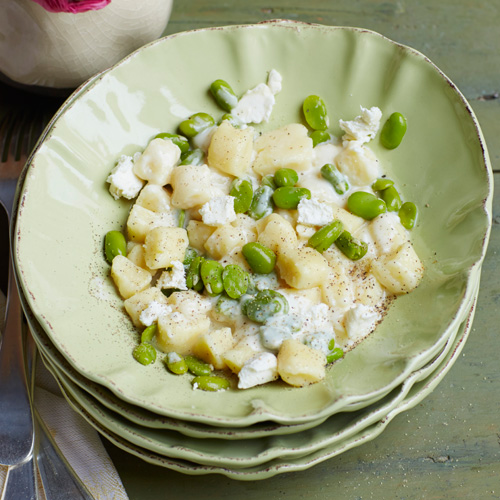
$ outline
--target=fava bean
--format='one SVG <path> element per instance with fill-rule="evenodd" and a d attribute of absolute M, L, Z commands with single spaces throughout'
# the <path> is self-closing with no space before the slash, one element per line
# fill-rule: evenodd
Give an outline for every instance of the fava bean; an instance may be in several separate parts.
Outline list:
<path fill-rule="evenodd" d="M 391 212 L 397 211 L 401 208 L 402 202 L 399 194 L 397 190 L 394 186 L 390 186 L 380 192 L 380 196 L 384 201 L 386 205 L 388 211 L 393 211 Z"/>
<path fill-rule="evenodd" d="M 340 235 L 343 231 L 343 226 L 342 222 L 338 220 L 334 220 L 333 222 L 323 227 L 317 231 L 309 238 L 308 243 L 309 246 L 315 249 L 319 252 L 322 253 L 330 247 Z"/>
<path fill-rule="evenodd" d="M 141 336 L 141 343 L 150 342 L 152 341 L 155 336 L 157 332 L 157 325 L 158 324 L 154 323 L 153 324 L 147 327 L 142 331 Z"/>
<path fill-rule="evenodd" d="M 209 375 L 213 369 L 211 365 L 202 361 L 194 356 L 190 355 L 186 355 L 184 359 L 188 369 L 191 373 L 197 376 Z"/>
<path fill-rule="evenodd" d="M 361 259 L 367 252 L 368 248 L 367 243 L 362 241 L 355 238 L 347 231 L 343 231 L 340 236 L 336 239 L 335 244 L 342 252 L 345 255 L 350 259 L 354 261 Z"/>
<path fill-rule="evenodd" d="M 179 124 L 179 130 L 181 134 L 188 138 L 192 138 L 203 131 L 215 125 L 213 117 L 208 114 L 203 112 L 199 112 L 191 116 L 189 119 L 185 120 Z"/>
<path fill-rule="evenodd" d="M 341 358 L 344 356 L 344 351 L 340 348 L 333 348 L 327 355 L 327 363 L 332 363 L 332 362 Z"/>
<path fill-rule="evenodd" d="M 183 264 L 185 266 L 189 266 L 194 259 L 198 256 L 198 252 L 193 248 L 192 247 L 188 247 L 185 252 L 185 254 Z"/>
<path fill-rule="evenodd" d="M 385 202 L 374 195 L 370 193 L 362 191 L 357 191 L 350 195 L 347 201 L 347 208 L 352 213 L 367 220 L 371 220 L 381 214 L 386 212 L 387 208 Z"/>
<path fill-rule="evenodd" d="M 180 228 L 184 228 L 185 221 L 186 217 L 186 213 L 185 210 L 181 209 L 180 211 L 179 209 L 178 226 Z"/>
<path fill-rule="evenodd" d="M 227 121 L 235 128 L 241 128 L 242 124 L 242 123 L 238 118 L 231 114 L 227 113 L 220 118 L 219 124 L 223 122 L 223 121 Z"/>
<path fill-rule="evenodd" d="M 341 195 L 348 191 L 349 185 L 347 178 L 332 164 L 325 164 L 321 169 L 321 173 L 323 178 L 332 184 L 333 187 L 336 192 Z"/>
<path fill-rule="evenodd" d="M 405 202 L 401 207 L 398 212 L 401 223 L 406 229 L 410 230 L 415 226 L 418 216 L 418 210 L 416 205 L 412 202 Z"/>
<path fill-rule="evenodd" d="M 271 174 L 267 174 L 269 175 L 264 176 L 261 181 L 261 186 L 266 186 L 270 187 L 273 191 L 277 188 L 277 186 L 274 180 L 274 176 Z"/>
<path fill-rule="evenodd" d="M 230 386 L 230 381 L 222 377 L 213 375 L 206 375 L 204 376 L 199 376 L 195 377 L 192 381 L 192 385 L 196 388 L 201 390 L 214 392 L 228 389 Z"/>
<path fill-rule="evenodd" d="M 178 146 L 181 151 L 181 155 L 188 152 L 190 145 L 188 139 L 185 137 L 177 134 L 173 134 L 165 132 L 166 133 L 161 133 L 157 134 L 154 138 L 169 139 L 176 145 Z"/>
<path fill-rule="evenodd" d="M 180 165 L 202 165 L 204 162 L 204 152 L 200 149 L 194 149 L 182 154 L 181 153 L 181 158 Z"/>
<path fill-rule="evenodd" d="M 324 130 L 328 128 L 329 122 L 326 107 L 324 101 L 318 96 L 314 95 L 310 95 L 304 100 L 303 105 L 303 111 L 305 119 L 309 126 L 314 130 Z"/>
<path fill-rule="evenodd" d="M 201 265 L 204 260 L 204 258 L 200 256 L 195 256 L 190 264 L 186 274 L 186 286 L 190 289 L 200 292 L 203 290 L 203 282 L 201 277 L 200 272 Z"/>
<path fill-rule="evenodd" d="M 210 87 L 210 90 L 215 100 L 220 107 L 224 110 L 229 112 L 237 105 L 238 99 L 234 92 L 228 83 L 224 80 L 218 79 L 213 82 Z"/>
<path fill-rule="evenodd" d="M 205 287 L 206 291 L 212 296 L 218 295 L 224 290 L 223 279 L 222 280 L 223 267 L 220 263 L 214 260 L 208 259 L 204 259 L 201 264 L 200 271 L 201 278 Z"/>
<path fill-rule="evenodd" d="M 272 272 L 276 263 L 276 254 L 269 248 L 257 242 L 252 242 L 245 244 L 242 248 L 242 253 L 252 270 L 254 272 L 258 274 L 268 274 Z"/>
<path fill-rule="evenodd" d="M 166 358 L 165 363 L 168 369 L 173 373 L 177 375 L 181 375 L 186 373 L 188 371 L 188 367 L 186 362 L 184 358 L 180 355 L 174 352 L 168 352 Z"/>
<path fill-rule="evenodd" d="M 277 207 L 285 209 L 296 209 L 302 198 L 311 199 L 311 193 L 309 189 L 300 187 L 292 187 L 288 186 L 286 187 L 280 187 L 275 190 L 272 196 L 274 202 Z"/>
<path fill-rule="evenodd" d="M 315 147 L 319 144 L 327 141 L 331 139 L 331 135 L 327 132 L 323 130 L 316 130 L 310 134 L 310 138 L 312 139 L 313 143 L 313 147 Z"/>
<path fill-rule="evenodd" d="M 244 301 L 242 305 L 242 312 L 250 319 L 258 323 L 264 323 L 272 316 L 279 313 L 287 314 L 289 309 L 289 304 L 285 297 L 281 294 L 273 290 L 266 289 L 258 292 L 255 296 Z"/>
<path fill-rule="evenodd" d="M 156 360 L 156 350 L 149 342 L 139 344 L 134 350 L 133 353 L 133 357 L 140 363 L 144 365 L 148 365 Z"/>
<path fill-rule="evenodd" d="M 390 116 L 384 125 L 381 132 L 380 139 L 382 145 L 388 149 L 394 149 L 399 146 L 407 130 L 407 122 L 405 117 L 401 113 L 395 112 L 390 115 Z"/>
<path fill-rule="evenodd" d="M 244 213 L 248 211 L 252 202 L 253 194 L 253 189 L 252 185 L 250 181 L 245 179 L 235 179 L 232 184 L 230 195 L 235 198 L 234 203 L 234 209 L 236 213 Z"/>
<path fill-rule="evenodd" d="M 249 282 L 248 273 L 239 266 L 231 264 L 225 267 L 222 273 L 222 277 L 224 290 L 229 297 L 233 299 L 237 299 L 247 292 Z"/>
<path fill-rule="evenodd" d="M 273 211 L 273 189 L 266 185 L 261 185 L 255 192 L 249 209 L 247 214 L 254 219 L 258 220 L 272 213 Z"/>
<path fill-rule="evenodd" d="M 120 255 L 126 256 L 127 252 L 127 245 L 125 237 L 120 231 L 113 230 L 108 232 L 105 236 L 104 245 L 104 251 L 107 261 L 111 264 L 115 256 Z"/>
<path fill-rule="evenodd" d="M 371 187 L 375 191 L 382 191 L 387 188 L 394 185 L 394 181 L 391 180 L 387 178 L 377 178 L 373 183 Z"/>
<path fill-rule="evenodd" d="M 281 168 L 276 171 L 274 175 L 274 181 L 277 187 L 284 187 L 288 186 L 293 187 L 297 183 L 299 178 L 297 173 L 295 170 L 288 168 Z"/>

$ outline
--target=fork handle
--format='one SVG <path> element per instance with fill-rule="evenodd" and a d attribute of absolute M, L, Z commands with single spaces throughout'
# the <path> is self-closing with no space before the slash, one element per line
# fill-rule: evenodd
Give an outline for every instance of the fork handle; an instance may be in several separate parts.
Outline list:
<path fill-rule="evenodd" d="M 7 465 L 16 465 L 25 461 L 32 451 L 34 438 L 33 421 L 24 363 L 22 332 L 21 324 L 22 312 L 13 270 L 12 259 L 9 259 L 9 273 L 6 316 L 0 351 L 0 463 Z"/>
<path fill-rule="evenodd" d="M 34 461 L 31 459 L 15 467 L 10 468 L 7 475 L 6 483 L 1 500 L 37 500 L 37 491 L 35 479 Z"/>

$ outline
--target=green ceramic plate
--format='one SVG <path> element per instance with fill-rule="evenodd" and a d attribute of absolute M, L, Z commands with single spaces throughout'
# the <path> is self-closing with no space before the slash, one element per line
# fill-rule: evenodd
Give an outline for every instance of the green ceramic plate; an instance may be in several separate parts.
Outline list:
<path fill-rule="evenodd" d="M 474 310 L 473 305 L 467 319 L 462 323 L 450 342 L 446 355 L 440 356 L 435 362 L 412 375 L 412 382 L 406 381 L 400 389 L 396 390 L 373 408 L 354 416 L 351 422 L 343 422 L 340 413 L 331 417 L 323 424 L 307 433 L 301 446 L 302 436 L 298 436 L 294 448 L 290 449 L 278 458 L 257 465 L 246 467 L 236 467 L 234 460 L 228 465 L 203 465 L 186 459 L 187 454 L 180 458 L 172 458 L 171 454 L 167 456 L 155 452 L 148 448 L 143 448 L 129 440 L 130 433 L 116 434 L 109 429 L 108 422 L 99 415 L 95 418 L 96 411 L 93 405 L 82 405 L 72 394 L 67 385 L 58 379 L 61 389 L 71 406 L 93 426 L 114 444 L 126 451 L 135 455 L 152 464 L 193 475 L 216 473 L 235 479 L 246 480 L 266 479 L 280 473 L 303 470 L 370 440 L 379 435 L 396 415 L 411 408 L 417 404 L 436 387 L 457 359 L 470 331 Z M 227 454 L 236 442 L 225 442 L 223 454 Z M 53 370 L 49 362 L 48 367 Z"/>
<path fill-rule="evenodd" d="M 30 307 L 56 347 L 80 374 L 101 384 L 126 401 L 162 415 L 216 425 L 244 426 L 267 420 L 288 424 L 301 423 L 328 416 L 349 404 L 369 400 L 400 385 L 408 375 L 428 362 L 442 347 L 466 313 L 464 304 L 472 295 L 471 269 L 478 269 L 483 258 L 491 221 L 491 171 L 483 138 L 472 110 L 455 86 L 423 55 L 369 31 L 289 22 L 201 30 L 168 37 L 139 50 L 76 94 L 63 108 L 30 162 L 21 194 L 14 243 L 18 275 Z M 300 119 L 300 105 L 305 96 L 316 92 L 327 102 L 332 121 L 356 117 L 360 106 L 379 106 L 386 117 L 396 109 L 406 115 L 410 127 L 402 145 L 394 151 L 384 151 L 375 140 L 373 147 L 390 176 L 402 187 L 404 198 L 416 201 L 421 208 L 420 225 L 413 231 L 415 246 L 426 267 L 426 276 L 417 291 L 398 300 L 375 333 L 331 368 L 324 382 L 298 390 L 277 383 L 249 390 L 207 394 L 192 390 L 187 378 L 169 376 L 160 362 L 146 368 L 132 361 L 131 354 L 137 337 L 108 278 L 109 268 L 102 258 L 102 235 L 125 222 L 129 204 L 113 201 L 104 182 L 118 155 L 138 151 L 159 131 L 171 130 L 190 113 L 202 110 L 216 113 L 216 107 L 207 94 L 208 84 L 217 78 L 227 79 L 239 93 L 264 80 L 272 67 L 283 75 L 283 86 L 268 129 Z"/>

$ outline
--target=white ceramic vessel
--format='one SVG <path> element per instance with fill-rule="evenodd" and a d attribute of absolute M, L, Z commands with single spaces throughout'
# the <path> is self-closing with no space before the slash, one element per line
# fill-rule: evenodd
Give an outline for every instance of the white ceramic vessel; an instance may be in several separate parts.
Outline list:
<path fill-rule="evenodd" d="M 96 73 L 109 67 L 139 47 L 161 36 L 165 29 L 171 12 L 172 0 L 114 0 L 102 9 L 75 14 L 71 13 L 51 13 L 32 0 L 0 0 L 0 73 L 15 83 L 49 89 L 75 88 Z"/>

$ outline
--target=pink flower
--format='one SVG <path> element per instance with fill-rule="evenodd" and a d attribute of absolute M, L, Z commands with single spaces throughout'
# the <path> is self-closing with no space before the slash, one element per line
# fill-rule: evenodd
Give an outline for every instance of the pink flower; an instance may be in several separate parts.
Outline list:
<path fill-rule="evenodd" d="M 61 12 L 74 13 L 85 12 L 91 10 L 97 10 L 103 8 L 109 4 L 112 0 L 33 0 L 48 11 L 53 12 Z"/>

